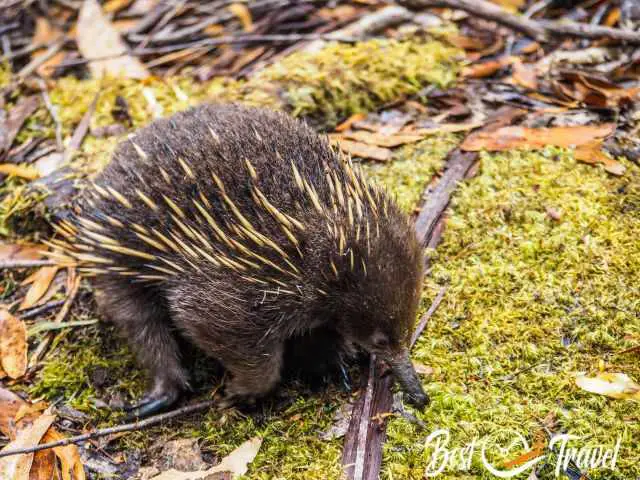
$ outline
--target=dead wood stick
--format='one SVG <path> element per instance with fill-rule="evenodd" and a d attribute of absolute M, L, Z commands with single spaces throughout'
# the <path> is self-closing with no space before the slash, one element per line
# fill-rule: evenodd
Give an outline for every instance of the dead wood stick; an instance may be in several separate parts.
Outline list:
<path fill-rule="evenodd" d="M 382 457 L 382 446 L 386 437 L 386 422 L 377 420 L 391 410 L 393 399 L 391 389 L 394 379 L 389 375 L 383 375 L 384 367 L 372 356 L 369 363 L 368 374 L 363 376 L 363 392 L 356 402 L 345 438 L 342 459 L 345 477 L 350 480 L 378 480 Z M 442 235 L 442 229 L 435 229 L 449 202 L 452 193 L 459 181 L 463 180 L 477 158 L 477 154 L 469 155 L 455 148 L 448 156 L 447 169 L 438 182 L 435 188 L 426 190 L 427 200 L 419 216 L 416 225 L 416 232 L 423 244 L 436 244 L 435 236 Z M 441 289 L 429 309 L 421 319 L 412 338 L 413 345 L 442 300 L 445 289 Z"/>
<path fill-rule="evenodd" d="M 308 33 L 310 34 L 296 34 L 238 35 L 212 38 L 172 45 L 137 49 L 133 51 L 110 55 L 72 60 L 62 63 L 51 68 L 58 69 L 85 64 L 95 61 L 99 61 L 111 59 L 126 55 L 137 56 L 164 54 L 191 48 L 217 47 L 221 45 L 263 43 L 294 43 L 302 41 L 315 40 L 327 40 L 345 43 L 354 43 L 360 40 L 359 38 L 341 36 L 334 33 L 320 34 Z"/>
<path fill-rule="evenodd" d="M 148 419 L 135 422 L 102 429 L 98 429 L 84 434 L 65 438 L 60 440 L 29 447 L 0 451 L 0 457 L 4 457 L 13 455 L 30 453 L 38 451 L 67 445 L 80 443 L 97 438 L 117 433 L 140 430 L 174 418 L 209 409 L 215 405 L 215 400 L 209 400 L 190 405 L 165 413 L 146 418 Z"/>
<path fill-rule="evenodd" d="M 0 261 L 0 269 L 10 269 L 27 268 L 45 266 L 51 266 L 59 264 L 57 261 L 51 260 L 7 260 L 3 261 Z"/>
<path fill-rule="evenodd" d="M 544 41 L 549 38 L 556 37 L 573 37 L 595 39 L 605 38 L 619 43 L 640 44 L 640 32 L 604 26 L 581 23 L 570 21 L 549 21 L 543 20 L 539 21 L 509 13 L 500 7 L 485 0 L 401 0 L 397 2 L 411 9 L 438 8 L 443 7 L 465 11 L 479 17 L 499 23 L 539 41 Z"/>
<path fill-rule="evenodd" d="M 70 273 L 70 281 L 71 285 L 67 297 L 63 306 L 54 319 L 54 323 L 59 323 L 63 322 L 69 311 L 76 297 L 80 283 L 80 276 L 76 275 L 72 277 L 73 273 Z M 53 331 L 44 337 L 30 358 L 29 364 L 29 368 L 33 368 L 35 366 L 45 353 L 50 344 L 53 339 Z"/>
<path fill-rule="evenodd" d="M 101 90 L 101 84 L 91 103 L 73 133 L 70 141 L 64 153 L 64 159 L 69 160 L 75 151 L 79 149 L 89 129 L 91 119 L 94 113 Z"/>
<path fill-rule="evenodd" d="M 327 39 L 318 39 L 304 46 L 303 50 L 310 52 L 317 52 L 325 46 L 328 40 L 333 38 L 348 37 L 355 37 L 359 38 L 376 33 L 386 28 L 394 26 L 412 19 L 414 15 L 409 10 L 403 7 L 395 5 L 391 5 L 361 17 L 356 21 L 332 33 L 327 35 Z"/>
<path fill-rule="evenodd" d="M 450 156 L 447 164 L 447 168 L 441 178 L 433 189 L 429 187 L 425 190 L 424 197 L 426 197 L 426 201 L 416 221 L 416 232 L 421 243 L 425 245 L 430 241 L 436 225 L 449 202 L 452 193 L 455 189 L 459 181 L 463 179 L 466 173 L 477 158 L 477 155 L 471 155 L 462 152 L 456 149 Z"/>

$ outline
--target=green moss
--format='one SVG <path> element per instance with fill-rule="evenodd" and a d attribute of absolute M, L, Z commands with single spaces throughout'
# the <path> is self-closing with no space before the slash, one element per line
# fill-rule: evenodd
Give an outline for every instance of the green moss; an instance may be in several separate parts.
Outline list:
<path fill-rule="evenodd" d="M 0 237 L 6 237 L 23 236 L 35 230 L 46 229 L 46 209 L 42 203 L 44 196 L 43 192 L 31 191 L 26 187 L 24 180 L 14 177 L 9 177 L 0 186 Z"/>
<path fill-rule="evenodd" d="M 262 85 L 275 82 L 277 86 L 284 89 L 284 101 L 291 109 L 294 116 L 314 117 L 324 127 L 334 126 L 342 119 L 354 113 L 370 111 L 388 102 L 416 93 L 427 84 L 433 84 L 443 88 L 455 80 L 458 71 L 456 59 L 459 51 L 438 42 L 423 43 L 412 41 L 373 40 L 352 45 L 331 44 L 319 52 L 303 52 L 295 53 L 254 76 L 247 85 L 249 91 Z"/>
<path fill-rule="evenodd" d="M 9 85 L 11 81 L 12 76 L 11 68 L 7 60 L 0 62 L 0 89 L 5 87 Z"/>
<path fill-rule="evenodd" d="M 395 152 L 393 161 L 385 163 L 364 163 L 363 167 L 369 178 L 385 187 L 394 197 L 399 206 L 406 212 L 411 213 L 419 206 L 422 194 L 426 186 L 437 172 L 442 168 L 446 155 L 458 143 L 458 137 L 451 134 L 431 136 L 415 144 L 408 145 Z"/>
<path fill-rule="evenodd" d="M 638 279 L 640 275 L 640 217 L 637 213 L 640 196 L 640 167 L 629 163 L 625 177 L 615 178 L 596 168 L 578 164 L 565 152 L 549 149 L 541 153 L 521 152 L 482 156 L 481 173 L 457 191 L 442 245 L 437 249 L 426 284 L 426 297 L 431 300 L 443 284 L 447 287 L 446 296 L 415 349 L 415 358 L 436 370 L 426 387 L 434 400 L 430 409 L 417 415 L 426 423 L 426 431 L 419 431 L 400 418 L 391 422 L 384 460 L 384 478 L 421 478 L 432 452 L 423 448 L 427 434 L 438 428 L 451 429 L 451 446 L 463 446 L 474 438 L 506 429 L 516 430 L 531 439 L 541 428 L 541 422 L 548 414 L 557 417 L 557 429 L 577 435 L 591 435 L 587 444 L 613 445 L 619 435 L 623 441 L 616 471 L 592 471 L 590 479 L 635 478 L 640 474 L 639 453 L 633 446 L 640 433 L 636 404 L 583 392 L 573 383 L 574 372 L 592 370 L 603 360 L 608 370 L 624 372 L 640 380 L 640 367 L 634 355 L 619 355 L 615 353 L 636 344 L 640 334 L 640 300 Z M 494 478 L 475 460 L 468 477 L 452 470 L 438 478 Z M 561 214 L 559 221 L 547 214 L 549 208 Z"/>
<path fill-rule="evenodd" d="M 141 393 L 145 386 L 144 376 L 135 365 L 133 357 L 123 341 L 115 341 L 117 333 L 113 329 L 102 326 L 83 327 L 61 331 L 45 358 L 43 366 L 29 391 L 31 398 L 42 397 L 50 401 L 62 400 L 74 408 L 90 414 L 97 419 L 107 418 L 111 412 L 97 408 L 95 400 L 103 400 L 116 392 L 123 397 L 134 398 Z M 94 385 L 94 377 L 103 377 L 107 377 Z"/>

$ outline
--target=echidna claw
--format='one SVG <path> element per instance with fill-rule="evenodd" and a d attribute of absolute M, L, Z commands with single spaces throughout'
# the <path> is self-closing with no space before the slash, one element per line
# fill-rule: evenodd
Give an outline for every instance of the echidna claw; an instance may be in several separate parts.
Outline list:
<path fill-rule="evenodd" d="M 352 383 L 351 378 L 343 361 L 339 361 L 339 371 L 341 384 L 343 388 L 346 392 L 352 392 Z"/>
<path fill-rule="evenodd" d="M 125 421 L 134 421 L 146 417 L 164 410 L 169 407 L 174 403 L 169 397 L 165 396 L 165 397 L 154 399 L 145 399 L 133 407 L 126 408 L 130 412 L 125 416 Z"/>

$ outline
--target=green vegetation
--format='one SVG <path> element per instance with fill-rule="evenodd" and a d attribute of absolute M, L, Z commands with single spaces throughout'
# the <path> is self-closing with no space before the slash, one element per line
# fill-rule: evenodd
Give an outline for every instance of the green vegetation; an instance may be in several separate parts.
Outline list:
<path fill-rule="evenodd" d="M 611 177 L 601 169 L 577 164 L 567 152 L 549 149 L 541 153 L 517 152 L 500 155 L 483 155 L 480 174 L 462 186 L 457 193 L 442 243 L 434 254 L 431 271 L 425 283 L 427 305 L 443 285 L 447 290 L 443 301 L 415 349 L 414 359 L 435 369 L 426 385 L 433 401 L 429 410 L 417 414 L 427 427 L 423 431 L 401 419 L 394 419 L 389 425 L 389 440 L 385 448 L 384 478 L 421 478 L 432 451 L 424 449 L 426 435 L 438 428 L 449 428 L 451 433 L 450 447 L 462 447 L 476 438 L 509 429 L 525 435 L 531 445 L 545 418 L 555 420 L 557 430 L 587 437 L 583 444 L 613 446 L 620 435 L 623 440 L 616 471 L 589 472 L 590 479 L 633 479 L 640 474 L 638 451 L 634 446 L 640 432 L 636 402 L 615 400 L 581 391 L 572 380 L 575 371 L 596 371 L 601 360 L 608 371 L 621 371 L 639 380 L 640 370 L 636 355 L 617 353 L 636 344 L 640 336 L 640 296 L 638 280 L 640 276 L 640 167 L 626 162 L 629 171 L 622 178 Z M 451 470 L 437 478 L 493 478 L 480 464 L 478 454 L 467 476 Z"/>

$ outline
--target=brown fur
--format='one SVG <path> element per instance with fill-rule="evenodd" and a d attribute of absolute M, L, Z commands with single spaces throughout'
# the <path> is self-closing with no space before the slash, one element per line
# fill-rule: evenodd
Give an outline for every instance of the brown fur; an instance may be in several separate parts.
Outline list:
<path fill-rule="evenodd" d="M 66 249 L 81 261 L 86 272 L 96 274 L 101 311 L 122 328 L 142 364 L 151 371 L 155 382 L 150 397 L 165 395 L 172 402 L 188 384 L 176 333 L 207 354 L 218 359 L 233 376 L 227 391 L 231 398 L 263 396 L 273 389 L 280 379 L 285 341 L 321 328 L 334 333 L 333 343 L 352 342 L 390 359 L 404 351 L 413 327 L 421 285 L 422 249 L 414 236 L 412 223 L 380 189 L 370 186 L 349 162 L 307 126 L 280 113 L 231 105 L 204 105 L 148 125 L 120 144 L 111 162 L 87 191 L 76 215 L 59 226 L 65 230 Z M 220 230 L 213 228 L 202 209 L 213 219 Z M 296 168 L 304 184 L 300 186 L 292 165 Z M 421 391 L 419 384 L 412 387 L 418 397 Z M 256 189 L 269 201 L 266 207 Z"/>

